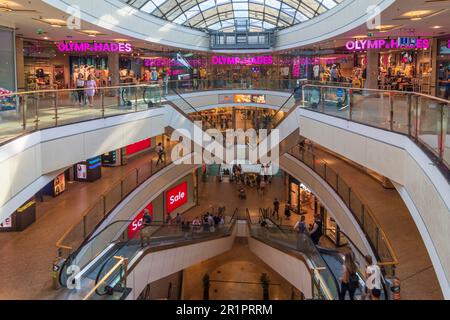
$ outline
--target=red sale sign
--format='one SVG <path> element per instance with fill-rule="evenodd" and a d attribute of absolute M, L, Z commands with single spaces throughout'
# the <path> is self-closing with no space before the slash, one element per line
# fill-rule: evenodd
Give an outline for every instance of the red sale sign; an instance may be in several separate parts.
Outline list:
<path fill-rule="evenodd" d="M 167 213 L 171 213 L 172 212 L 179 207 L 184 204 L 187 203 L 187 192 L 188 186 L 187 182 L 184 182 L 171 189 L 166 192 L 166 209 Z"/>
<path fill-rule="evenodd" d="M 142 229 L 143 223 L 144 210 L 148 208 L 150 216 L 153 216 L 153 208 L 152 203 L 150 203 L 137 215 L 129 225 L 128 228 L 128 239 L 131 239 L 138 231 Z"/>

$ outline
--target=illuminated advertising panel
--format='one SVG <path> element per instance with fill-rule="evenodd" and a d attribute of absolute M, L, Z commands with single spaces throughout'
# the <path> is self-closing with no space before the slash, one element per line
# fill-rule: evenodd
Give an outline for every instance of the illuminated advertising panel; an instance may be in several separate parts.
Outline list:
<path fill-rule="evenodd" d="M 174 210 L 187 203 L 188 195 L 187 191 L 188 191 L 188 182 L 184 182 L 180 184 L 171 189 L 166 192 L 166 212 L 169 213 L 173 212 Z"/>

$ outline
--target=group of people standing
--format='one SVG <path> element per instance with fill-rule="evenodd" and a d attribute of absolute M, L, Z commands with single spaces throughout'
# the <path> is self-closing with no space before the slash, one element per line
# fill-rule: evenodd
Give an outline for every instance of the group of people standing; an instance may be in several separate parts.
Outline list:
<path fill-rule="evenodd" d="M 87 66 L 75 67 L 73 75 L 73 80 L 76 91 L 76 97 L 79 106 L 88 104 L 91 108 L 93 105 L 94 97 L 98 90 L 97 81 L 95 74 L 95 68 Z"/>

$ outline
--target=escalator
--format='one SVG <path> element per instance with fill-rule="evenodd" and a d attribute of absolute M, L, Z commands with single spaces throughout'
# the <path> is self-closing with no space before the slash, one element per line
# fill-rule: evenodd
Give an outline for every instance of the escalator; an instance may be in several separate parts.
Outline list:
<path fill-rule="evenodd" d="M 190 226 L 186 227 L 175 225 L 152 225 L 143 229 L 128 238 L 128 227 L 132 221 L 116 221 L 105 228 L 99 233 L 82 244 L 80 248 L 70 255 L 65 261 L 59 274 L 59 282 L 62 287 L 72 287 L 78 279 L 80 286 L 79 290 L 61 293 L 67 299 L 84 299 L 88 297 L 92 299 L 124 299 L 128 292 L 124 286 L 120 286 L 122 277 L 126 278 L 127 268 L 133 268 L 146 255 L 154 252 L 176 248 L 218 239 L 231 236 L 237 217 L 237 208 L 231 216 L 225 216 L 225 224 L 213 227 L 205 226 L 195 228 Z M 117 262 L 120 259 L 126 262 L 126 268 L 116 268 Z M 81 272 L 77 273 L 75 278 L 71 266 L 77 266 Z M 141 236 L 146 236 L 145 242 L 141 245 Z"/>

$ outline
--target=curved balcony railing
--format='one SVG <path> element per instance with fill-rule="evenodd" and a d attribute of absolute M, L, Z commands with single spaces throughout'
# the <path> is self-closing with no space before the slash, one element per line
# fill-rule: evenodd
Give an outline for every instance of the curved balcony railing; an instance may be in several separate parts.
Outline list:
<path fill-rule="evenodd" d="M 418 93 L 398 91 L 386 91 L 382 90 L 339 87 L 334 86 L 305 84 L 302 88 L 302 105 L 310 110 L 389 131 L 402 134 L 407 136 L 428 153 L 431 159 L 450 182 L 450 101 L 431 96 Z"/>

